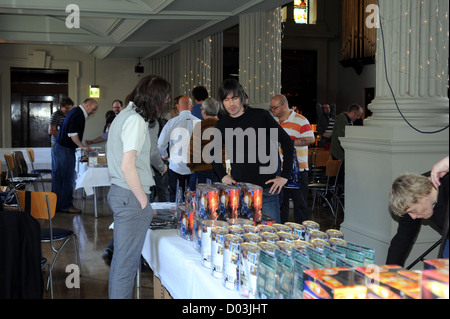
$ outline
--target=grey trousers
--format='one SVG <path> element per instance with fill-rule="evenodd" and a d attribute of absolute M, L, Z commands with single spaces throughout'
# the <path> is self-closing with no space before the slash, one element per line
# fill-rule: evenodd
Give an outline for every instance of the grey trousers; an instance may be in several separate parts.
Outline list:
<path fill-rule="evenodd" d="M 110 268 L 109 283 L 109 299 L 128 299 L 132 298 L 135 277 L 137 270 L 140 265 L 140 259 L 146 233 L 153 217 L 153 210 L 150 203 L 142 210 L 139 202 L 131 191 L 116 185 L 112 185 L 108 194 L 108 203 L 113 213 L 114 223 L 114 252 Z"/>

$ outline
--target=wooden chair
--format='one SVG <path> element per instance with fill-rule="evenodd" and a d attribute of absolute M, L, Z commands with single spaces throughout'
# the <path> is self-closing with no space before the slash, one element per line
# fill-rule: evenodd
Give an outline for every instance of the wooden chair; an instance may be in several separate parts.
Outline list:
<path fill-rule="evenodd" d="M 339 199 L 336 193 L 337 187 L 337 178 L 339 171 L 341 167 L 342 161 L 338 160 L 334 160 L 330 157 L 326 164 L 326 183 L 312 183 L 307 186 L 312 191 L 313 195 L 313 199 L 312 210 L 314 211 L 315 204 L 317 195 L 318 195 L 320 199 L 324 200 L 331 210 L 332 214 L 334 218 L 334 225 L 336 225 L 337 219 L 337 214 L 339 202 Z M 330 199 L 327 198 L 327 194 L 328 196 Z"/>
<path fill-rule="evenodd" d="M 32 169 L 31 173 L 33 174 L 37 174 L 39 179 L 40 179 L 44 192 L 45 190 L 44 185 L 44 181 L 50 181 L 51 181 L 52 171 L 51 169 L 35 169 L 34 165 L 35 159 L 34 149 L 28 148 L 26 150 L 27 155 L 32 167 Z M 44 175 L 50 175 L 50 178 L 48 178 L 45 180 L 43 178 Z"/>
<path fill-rule="evenodd" d="M 16 162 L 14 154 L 4 154 L 5 161 L 7 165 L 8 171 L 7 178 L 9 185 L 11 189 L 18 189 L 23 188 L 27 189 L 31 184 L 34 185 L 35 190 L 37 190 L 36 181 L 37 177 L 29 176 L 20 176 L 20 172 L 16 166 Z"/>
<path fill-rule="evenodd" d="M 329 151 L 322 148 L 312 148 L 309 152 L 309 166 L 310 174 L 309 178 L 312 183 L 318 182 L 321 178 L 326 177 L 326 170 L 325 168 L 328 161 L 331 157 Z"/>
<path fill-rule="evenodd" d="M 75 247 L 78 267 L 81 275 L 81 268 L 79 252 L 78 237 L 72 230 L 53 227 L 52 220 L 55 215 L 57 197 L 55 193 L 51 192 L 32 192 L 16 190 L 18 196 L 19 206 L 23 210 L 30 213 L 34 218 L 48 221 L 48 228 L 41 228 L 41 242 L 50 243 L 50 247 L 56 255 L 54 257 L 49 268 L 49 277 L 47 283 L 47 292 L 50 285 L 51 293 L 51 298 L 53 298 L 53 288 L 50 283 L 52 279 L 52 273 L 56 262 L 61 252 L 69 240 L 73 238 L 75 241 Z M 54 243 L 62 240 L 62 244 L 57 248 Z"/>

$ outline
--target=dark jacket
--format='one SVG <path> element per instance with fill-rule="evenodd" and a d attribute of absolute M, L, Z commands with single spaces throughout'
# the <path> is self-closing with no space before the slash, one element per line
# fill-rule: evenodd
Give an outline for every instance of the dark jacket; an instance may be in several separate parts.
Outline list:
<path fill-rule="evenodd" d="M 386 264 L 394 264 L 404 266 L 405 261 L 409 251 L 414 242 L 414 240 L 420 229 L 422 221 L 421 219 L 412 219 L 408 214 L 406 214 L 399 218 L 399 223 L 397 233 L 393 238 L 390 245 L 386 262 Z M 448 238 L 448 220 L 449 216 L 448 212 L 449 190 L 449 173 L 441 179 L 441 185 L 438 191 L 438 198 L 433 210 L 433 215 L 428 220 L 436 226 L 441 232 L 443 239 Z M 442 241 L 442 247 L 445 243 L 445 240 Z"/>
<path fill-rule="evenodd" d="M 41 246 L 40 223 L 29 214 L 24 212 L 10 211 L 0 211 L 0 299 L 33 299 L 42 298 L 43 292 L 43 278 L 41 268 Z"/>
<path fill-rule="evenodd" d="M 83 139 L 83 135 L 85 127 L 85 116 L 81 106 L 78 106 L 71 109 L 65 118 L 63 124 L 62 122 L 61 127 L 56 139 L 56 141 L 58 144 L 67 148 L 75 149 L 78 147 L 72 140 L 68 135 L 68 133 L 77 133 L 81 142 Z"/>

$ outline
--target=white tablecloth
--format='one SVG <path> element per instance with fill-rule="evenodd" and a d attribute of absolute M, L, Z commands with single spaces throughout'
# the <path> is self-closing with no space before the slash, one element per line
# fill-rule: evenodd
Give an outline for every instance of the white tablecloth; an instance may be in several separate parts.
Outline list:
<path fill-rule="evenodd" d="M 160 278 L 161 282 L 169 292 L 174 299 L 239 299 L 240 295 L 238 291 L 229 290 L 223 287 L 221 280 L 216 278 L 211 275 L 209 269 L 204 268 L 201 264 L 201 255 L 193 248 L 193 242 L 185 240 L 178 235 L 176 229 L 166 230 L 148 230 L 147 232 L 142 254 L 152 269 L 155 275 Z"/>
<path fill-rule="evenodd" d="M 88 167 L 85 171 L 79 174 L 76 183 L 76 189 L 84 188 L 87 196 L 94 194 L 94 187 L 111 186 L 111 181 L 110 176 L 107 167 Z"/>

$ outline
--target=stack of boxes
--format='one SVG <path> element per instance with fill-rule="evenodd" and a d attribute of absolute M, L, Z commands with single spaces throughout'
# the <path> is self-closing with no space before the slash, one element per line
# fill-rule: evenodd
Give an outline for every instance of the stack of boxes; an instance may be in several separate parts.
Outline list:
<path fill-rule="evenodd" d="M 269 218 L 261 214 L 262 206 L 262 188 L 251 184 L 239 183 L 235 187 L 218 183 L 213 185 L 199 184 L 196 192 L 186 192 L 184 205 L 178 205 L 179 235 L 185 239 L 193 241 L 194 247 L 201 255 L 201 264 L 209 270 L 212 278 L 218 278 L 227 289 L 239 291 L 243 298 L 276 299 L 411 299 L 448 298 L 448 259 L 426 260 L 424 271 L 407 271 L 396 265 L 374 266 L 375 249 L 357 245 L 346 241 L 342 232 L 332 229 L 322 232 L 319 224 L 313 221 L 305 221 L 301 225 L 296 223 L 276 224 Z"/>

